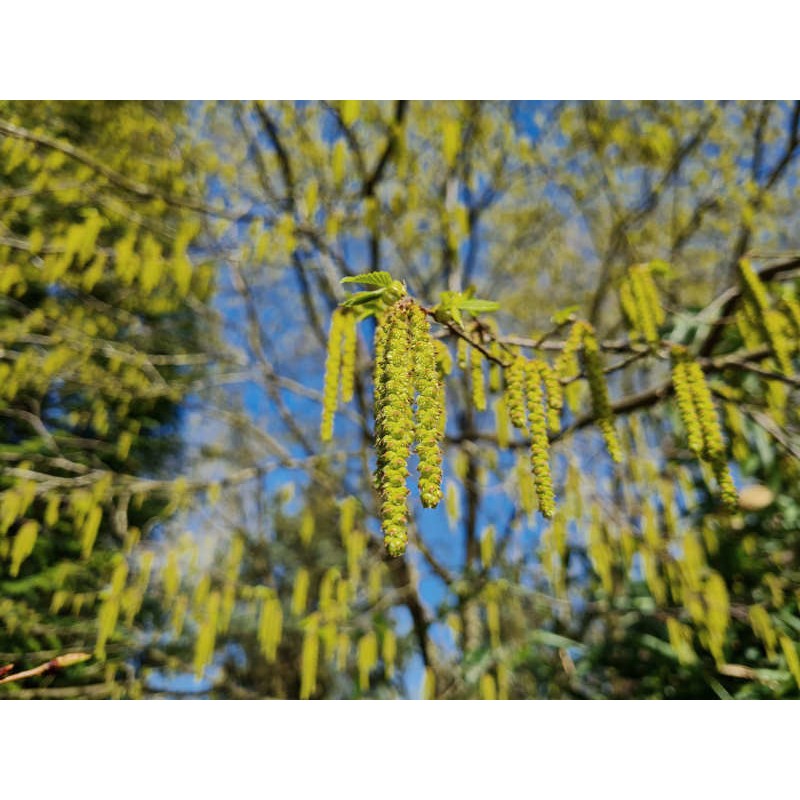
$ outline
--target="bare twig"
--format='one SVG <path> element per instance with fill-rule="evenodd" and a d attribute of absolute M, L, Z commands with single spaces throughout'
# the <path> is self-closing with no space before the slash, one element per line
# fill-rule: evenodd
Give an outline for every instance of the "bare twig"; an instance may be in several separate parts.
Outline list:
<path fill-rule="evenodd" d="M 24 680 L 28 678 L 51 673 L 79 663 L 83 663 L 91 658 L 90 654 L 78 652 L 65 654 L 56 657 L 36 667 L 16 673 L 11 674 L 7 674 L 14 666 L 13 664 L 0 668 L 0 675 L 6 674 L 5 677 L 0 678 L 0 685 L 3 684 Z"/>

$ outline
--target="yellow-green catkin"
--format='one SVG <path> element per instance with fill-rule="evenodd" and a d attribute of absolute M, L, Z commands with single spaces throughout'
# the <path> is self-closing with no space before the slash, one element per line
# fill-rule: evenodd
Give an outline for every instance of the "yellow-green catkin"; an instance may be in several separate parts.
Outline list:
<path fill-rule="evenodd" d="M 484 569 L 490 568 L 493 564 L 495 552 L 495 529 L 493 525 L 488 525 L 481 534 L 480 545 L 480 550 L 481 562 Z"/>
<path fill-rule="evenodd" d="M 686 349 L 677 347 L 672 349 L 672 381 L 679 413 L 687 438 L 689 449 L 698 456 L 702 456 L 704 448 L 702 429 L 694 399 L 692 387 L 687 368 L 688 356 Z"/>
<path fill-rule="evenodd" d="M 418 488 L 422 505 L 429 508 L 437 506 L 442 496 L 442 462 L 441 441 L 443 437 L 442 417 L 444 413 L 441 380 L 436 365 L 436 355 L 426 314 L 416 305 L 411 305 L 409 312 L 410 345 L 413 361 L 413 384 L 416 395 L 416 418 L 415 422 L 416 452 L 418 456 Z"/>
<path fill-rule="evenodd" d="M 487 672 L 480 677 L 480 695 L 482 700 L 497 700 L 497 694 L 495 681 L 492 675 Z"/>
<path fill-rule="evenodd" d="M 219 591 L 212 591 L 208 596 L 203 617 L 195 644 L 194 662 L 195 676 L 201 678 L 204 670 L 212 661 L 215 647 L 221 597 Z"/>
<path fill-rule="evenodd" d="M 332 314 L 329 332 L 323 389 L 323 403 L 320 435 L 323 442 L 331 441 L 333 434 L 334 418 L 338 403 L 340 372 L 342 360 L 342 336 L 344 324 L 344 313 L 338 308 Z"/>
<path fill-rule="evenodd" d="M 308 699 L 317 691 L 317 676 L 319 653 L 319 619 L 316 613 L 305 620 L 304 627 L 304 635 L 301 653 L 301 676 L 300 699 Z"/>
<path fill-rule="evenodd" d="M 559 378 L 563 380 L 570 380 L 578 376 L 580 369 L 578 361 L 578 353 L 582 346 L 584 335 L 585 323 L 578 321 L 573 324 L 558 356 L 555 363 L 555 371 Z"/>
<path fill-rule="evenodd" d="M 400 556 L 405 552 L 407 541 L 407 494 L 408 460 L 414 433 L 413 406 L 412 361 L 409 324 L 409 303 L 401 300 L 389 310 L 379 327 L 379 335 L 385 336 L 385 342 L 380 345 L 380 362 L 376 364 L 375 399 L 375 411 L 377 466 L 376 483 L 381 496 L 381 515 L 385 546 L 391 556 Z"/>
<path fill-rule="evenodd" d="M 291 606 L 292 613 L 298 616 L 303 614 L 306 608 L 308 596 L 310 579 L 309 573 L 307 569 L 302 567 L 297 570 L 294 581 Z"/>
<path fill-rule="evenodd" d="M 483 355 L 479 350 L 473 347 L 470 354 L 470 377 L 473 407 L 478 411 L 485 411 L 487 407 L 487 402 L 486 389 L 483 366 Z"/>
<path fill-rule="evenodd" d="M 608 451 L 613 461 L 618 463 L 622 461 L 622 451 L 614 425 L 614 418 L 602 365 L 599 346 L 592 326 L 587 323 L 583 323 L 582 349 L 585 372 L 591 395 L 594 418 L 601 432 Z"/>
<path fill-rule="evenodd" d="M 496 394 L 502 390 L 502 369 L 499 363 L 492 361 L 489 367 L 489 391 Z M 502 360 L 503 355 L 501 346 L 496 340 L 492 340 L 490 347 L 490 351 L 493 357 L 498 360 Z"/>
<path fill-rule="evenodd" d="M 283 618 L 282 608 L 279 599 L 271 593 L 263 600 L 258 630 L 258 641 L 262 652 L 267 662 L 272 663 L 276 660 L 278 647 L 282 638 Z"/>
<path fill-rule="evenodd" d="M 432 667 L 428 666 L 425 670 L 424 674 L 422 692 L 422 698 L 426 700 L 432 700 L 436 699 L 436 675 Z"/>
<path fill-rule="evenodd" d="M 795 349 L 800 348 L 800 303 L 794 294 L 785 289 L 781 298 L 782 304 L 786 310 L 788 319 L 791 325 L 792 331 L 795 341 Z"/>
<path fill-rule="evenodd" d="M 527 428 L 525 408 L 525 392 L 526 362 L 521 356 L 516 356 L 506 369 L 506 391 L 505 395 L 506 405 L 511 423 L 517 428 L 523 430 Z"/>
<path fill-rule="evenodd" d="M 709 462 L 720 490 L 720 496 L 725 506 L 731 510 L 738 508 L 738 494 L 730 474 L 726 458 L 725 445 L 719 420 L 703 371 L 699 364 L 691 359 L 685 348 L 675 347 L 672 351 L 673 370 L 672 379 L 679 411 L 686 432 L 690 449 L 705 461 Z"/>
<path fill-rule="evenodd" d="M 469 362 L 469 351 L 468 342 L 460 336 L 457 341 L 457 364 L 460 370 L 466 370 Z"/>
<path fill-rule="evenodd" d="M 397 641 L 395 633 L 391 629 L 387 629 L 384 633 L 382 639 L 382 647 L 381 656 L 384 663 L 385 676 L 390 680 L 394 677 L 397 654 Z"/>
<path fill-rule="evenodd" d="M 620 290 L 620 299 L 623 310 L 634 332 L 651 344 L 659 342 L 658 327 L 664 322 L 665 314 L 658 297 L 658 293 L 649 264 L 642 264 L 630 268 L 627 278 L 623 283 Z"/>
<path fill-rule="evenodd" d="M 558 356 L 554 364 L 554 371 L 562 384 L 566 383 L 564 393 L 566 402 L 571 411 L 576 412 L 580 404 L 581 385 L 576 379 L 580 373 L 580 368 L 578 360 L 578 353 L 581 347 L 583 338 L 583 323 L 579 321 L 573 324 Z"/>
<path fill-rule="evenodd" d="M 761 640 L 764 645 L 768 659 L 772 660 L 776 657 L 777 636 L 769 614 L 764 606 L 759 604 L 755 604 L 749 608 L 749 618 L 752 630 L 757 637 Z"/>
<path fill-rule="evenodd" d="M 756 272 L 747 259 L 741 259 L 738 264 L 740 274 L 744 286 L 746 299 L 754 306 L 755 312 L 752 316 L 765 341 L 770 348 L 783 374 L 791 375 L 793 371 L 791 360 L 791 344 L 783 332 L 783 319 L 781 315 L 772 309 L 766 288 Z"/>
<path fill-rule="evenodd" d="M 357 352 L 357 330 L 355 313 L 344 313 L 342 322 L 343 332 L 341 362 L 341 403 L 348 403 L 353 399 L 354 393 Z"/>
<path fill-rule="evenodd" d="M 494 409 L 497 441 L 499 449 L 507 449 L 510 439 L 510 421 L 505 396 L 500 396 L 494 403 Z"/>
<path fill-rule="evenodd" d="M 556 433 L 560 431 L 561 425 L 561 412 L 563 407 L 564 399 L 563 387 L 558 377 L 552 368 L 546 362 L 542 361 L 539 364 L 539 369 L 546 391 L 548 411 L 548 427 L 552 433 Z"/>
<path fill-rule="evenodd" d="M 800 658 L 795 645 L 788 636 L 781 634 L 779 638 L 780 644 L 790 672 L 794 678 L 799 689 L 800 687 Z"/>
<path fill-rule="evenodd" d="M 531 439 L 531 448 L 530 455 L 540 512 L 547 518 L 551 518 L 555 511 L 554 494 L 549 459 L 549 444 L 541 370 L 538 362 L 529 362 L 526 369 L 527 405 Z"/>
<path fill-rule="evenodd" d="M 686 367 L 688 380 L 692 388 L 692 395 L 702 431 L 703 441 L 703 457 L 710 462 L 720 490 L 721 499 L 727 508 L 734 511 L 738 506 L 738 496 L 727 465 L 725 445 L 717 413 L 702 369 L 698 363 L 689 360 Z"/>
<path fill-rule="evenodd" d="M 359 675 L 359 687 L 362 692 L 368 691 L 370 683 L 370 674 L 376 665 L 378 658 L 378 648 L 376 635 L 372 630 L 361 637 L 358 643 L 357 650 L 357 659 Z"/>

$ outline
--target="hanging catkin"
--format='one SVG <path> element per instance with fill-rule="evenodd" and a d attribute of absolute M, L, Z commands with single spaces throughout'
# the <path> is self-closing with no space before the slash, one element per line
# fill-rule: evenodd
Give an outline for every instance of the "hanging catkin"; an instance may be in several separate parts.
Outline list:
<path fill-rule="evenodd" d="M 355 313 L 345 313 L 342 320 L 343 334 L 341 362 L 341 403 L 348 403 L 353 399 L 354 391 L 357 350 L 357 334 Z"/>
<path fill-rule="evenodd" d="M 703 436 L 700 421 L 694 399 L 687 368 L 687 354 L 684 348 L 672 348 L 672 381 L 675 391 L 677 404 L 682 423 L 687 436 L 687 442 L 690 450 L 698 456 L 703 455 Z"/>
<path fill-rule="evenodd" d="M 470 377 L 472 396 L 472 401 L 474 408 L 478 411 L 485 411 L 487 407 L 487 402 L 485 381 L 483 367 L 483 357 L 481 352 L 477 348 L 473 347 L 470 353 Z"/>
<path fill-rule="evenodd" d="M 560 418 L 564 400 L 563 387 L 558 377 L 551 367 L 544 361 L 539 362 L 539 370 L 546 391 L 548 411 L 548 427 L 552 433 L 556 433 L 560 431 Z"/>
<path fill-rule="evenodd" d="M 588 323 L 583 323 L 582 345 L 583 361 L 593 406 L 593 415 L 605 441 L 607 449 L 613 461 L 619 463 L 622 459 L 621 448 L 614 425 L 614 418 L 600 356 L 600 349 L 592 326 Z"/>
<path fill-rule="evenodd" d="M 687 436 L 690 449 L 704 460 L 710 463 L 716 480 L 719 486 L 721 498 L 726 507 L 732 510 L 738 506 L 738 495 L 727 465 L 725 445 L 719 420 L 703 371 L 699 364 L 691 359 L 686 349 L 682 347 L 674 347 L 672 351 L 672 379 L 679 411 Z"/>
<path fill-rule="evenodd" d="M 409 311 L 411 350 L 413 357 L 413 385 L 417 396 L 415 429 L 419 479 L 418 486 L 421 502 L 426 507 L 435 507 L 441 499 L 442 467 L 441 440 L 443 436 L 442 419 L 444 413 L 441 381 L 436 364 L 436 355 L 426 314 L 417 306 L 412 304 Z"/>
<path fill-rule="evenodd" d="M 398 556 L 405 552 L 407 537 L 406 521 L 407 513 L 406 499 L 407 495 L 408 460 L 413 437 L 413 409 L 412 360 L 409 325 L 409 304 L 401 300 L 389 310 L 379 327 L 385 330 L 385 343 L 380 343 L 380 362 L 376 363 L 375 402 L 377 469 L 376 481 L 381 497 L 381 516 L 386 548 L 391 555 Z"/>
<path fill-rule="evenodd" d="M 340 371 L 342 359 L 343 312 L 338 308 L 332 314 L 328 340 L 323 389 L 323 403 L 320 435 L 323 442 L 331 441 L 333 434 L 334 417 L 338 404 Z"/>
<path fill-rule="evenodd" d="M 516 427 L 524 431 L 527 427 L 525 409 L 525 359 L 517 355 L 506 369 L 506 405 L 511 422 Z"/>
<path fill-rule="evenodd" d="M 748 260 L 742 258 L 738 264 L 739 272 L 743 282 L 746 301 L 746 305 L 751 304 L 755 310 L 751 315 L 760 331 L 765 342 L 771 350 L 779 367 L 784 374 L 791 375 L 793 371 L 791 359 L 791 344 L 783 332 L 783 316 L 772 309 L 766 288 Z"/>
<path fill-rule="evenodd" d="M 547 518 L 551 518 L 555 511 L 554 494 L 549 459 L 549 445 L 540 362 L 528 362 L 526 370 L 527 405 L 531 439 L 531 462 L 540 511 Z"/>

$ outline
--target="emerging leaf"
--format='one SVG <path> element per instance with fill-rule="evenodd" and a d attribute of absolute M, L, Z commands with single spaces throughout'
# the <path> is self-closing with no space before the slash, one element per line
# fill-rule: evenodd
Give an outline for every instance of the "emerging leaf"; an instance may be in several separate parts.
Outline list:
<path fill-rule="evenodd" d="M 382 271 L 366 273 L 353 276 L 349 276 L 342 278 L 340 282 L 344 284 L 349 283 L 355 283 L 364 285 L 381 287 L 386 288 L 390 286 L 392 282 L 392 277 L 388 272 Z"/>

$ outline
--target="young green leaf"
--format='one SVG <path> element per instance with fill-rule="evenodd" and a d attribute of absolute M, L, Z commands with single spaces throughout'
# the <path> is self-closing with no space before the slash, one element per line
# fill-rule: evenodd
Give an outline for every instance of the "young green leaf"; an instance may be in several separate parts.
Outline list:
<path fill-rule="evenodd" d="M 388 272 L 382 271 L 377 271 L 346 277 L 341 279 L 340 283 L 356 283 L 364 285 L 381 287 L 386 288 L 392 284 L 392 277 Z"/>
<path fill-rule="evenodd" d="M 365 304 L 373 300 L 381 297 L 384 293 L 384 289 L 379 289 L 375 290 L 358 292 L 350 296 L 340 304 L 344 307 L 352 307 Z"/>
<path fill-rule="evenodd" d="M 498 302 L 474 298 L 471 299 L 465 299 L 460 302 L 459 306 L 461 310 L 466 311 L 474 315 L 493 312 L 499 310 L 500 306 Z"/>

